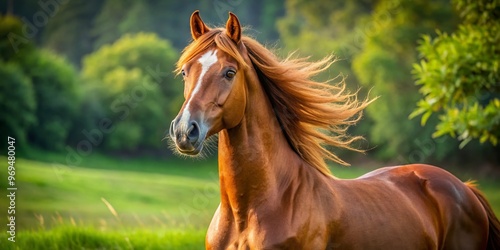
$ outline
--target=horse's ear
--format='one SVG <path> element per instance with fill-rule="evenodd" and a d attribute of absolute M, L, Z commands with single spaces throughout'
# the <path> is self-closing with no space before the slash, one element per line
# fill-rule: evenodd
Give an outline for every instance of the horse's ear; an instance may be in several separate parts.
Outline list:
<path fill-rule="evenodd" d="M 230 12 L 229 11 L 229 16 L 228 20 L 226 24 L 226 34 L 237 44 L 238 44 L 241 38 L 241 27 L 238 19 L 237 16 Z"/>
<path fill-rule="evenodd" d="M 193 12 L 190 19 L 190 25 L 192 37 L 195 41 L 196 40 L 202 35 L 210 30 L 205 24 L 202 20 L 199 14 L 199 10 L 197 10 Z"/>

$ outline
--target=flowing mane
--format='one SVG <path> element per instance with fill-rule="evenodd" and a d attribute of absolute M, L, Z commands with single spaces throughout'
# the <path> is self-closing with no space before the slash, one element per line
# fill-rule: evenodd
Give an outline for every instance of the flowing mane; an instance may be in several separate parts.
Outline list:
<path fill-rule="evenodd" d="M 331 56 L 315 62 L 310 62 L 305 58 L 292 58 L 291 55 L 281 61 L 269 50 L 252 38 L 244 36 L 240 39 L 246 49 L 253 65 L 247 65 L 237 46 L 221 29 L 212 29 L 186 47 L 177 63 L 176 73 L 180 73 L 182 66 L 201 52 L 211 47 L 215 46 L 233 57 L 244 67 L 253 66 L 257 73 L 260 81 L 273 107 L 274 112 L 290 145 L 304 161 L 326 175 L 332 175 L 325 161 L 328 159 L 343 165 L 349 164 L 327 149 L 332 146 L 360 152 L 361 150 L 350 146 L 353 142 L 363 138 L 359 136 L 350 136 L 346 133 L 349 126 L 355 124 L 361 117 L 361 112 L 372 100 L 357 101 L 356 94 L 348 93 L 343 80 L 335 85 L 330 84 L 331 80 L 323 82 L 313 81 L 312 77 L 328 69 L 334 61 Z"/>

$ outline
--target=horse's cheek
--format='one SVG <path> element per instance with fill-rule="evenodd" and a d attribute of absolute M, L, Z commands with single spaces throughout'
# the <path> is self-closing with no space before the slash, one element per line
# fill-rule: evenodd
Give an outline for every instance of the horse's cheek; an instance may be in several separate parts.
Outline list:
<path fill-rule="evenodd" d="M 244 116 L 246 104 L 246 96 L 244 88 L 240 88 L 238 84 L 231 89 L 225 89 L 224 94 L 225 98 L 221 96 L 218 98 L 224 98 L 224 104 L 220 105 L 222 107 L 224 115 L 223 114 L 224 123 L 228 128 L 232 128 L 240 124 Z"/>

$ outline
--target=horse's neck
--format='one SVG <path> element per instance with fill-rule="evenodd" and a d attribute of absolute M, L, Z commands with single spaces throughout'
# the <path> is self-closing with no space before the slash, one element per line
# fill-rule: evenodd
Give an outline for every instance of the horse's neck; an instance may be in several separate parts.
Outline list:
<path fill-rule="evenodd" d="M 275 196 L 281 191 L 277 190 L 283 186 L 282 182 L 292 178 L 290 176 L 297 176 L 298 168 L 302 161 L 294 152 L 289 145 L 276 119 L 268 99 L 262 91 L 249 91 L 246 113 L 240 125 L 231 129 L 221 131 L 219 137 L 219 170 L 221 190 L 221 204 L 244 216 L 254 206 L 260 205 L 264 202 L 276 202 L 269 198 Z"/>

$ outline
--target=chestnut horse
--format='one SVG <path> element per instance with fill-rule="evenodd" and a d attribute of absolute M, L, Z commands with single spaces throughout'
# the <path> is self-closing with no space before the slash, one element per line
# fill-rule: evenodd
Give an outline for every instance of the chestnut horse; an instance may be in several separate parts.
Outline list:
<path fill-rule="evenodd" d="M 332 62 L 331 57 L 317 62 L 288 58 L 280 60 L 271 52 L 254 40 L 241 34 L 241 26 L 236 16 L 231 13 L 225 28 L 209 28 L 195 11 L 191 17 L 190 24 L 193 42 L 185 48 L 177 64 L 177 72 L 183 76 L 185 101 L 178 115 L 171 124 L 170 136 L 178 152 L 188 155 L 197 155 L 203 150 L 205 138 L 218 134 L 218 155 L 221 201 L 209 227 L 206 238 L 206 249 L 500 249 L 500 225 L 485 197 L 470 183 L 464 183 L 449 173 L 437 167 L 419 164 L 382 168 L 352 180 L 344 180 L 332 177 L 324 160 L 328 159 L 341 163 L 345 163 L 325 147 L 333 146 L 352 149 L 350 144 L 359 137 L 349 137 L 346 133 L 347 127 L 359 119 L 361 110 L 369 104 L 370 100 L 360 101 L 344 90 L 345 83 L 333 84 L 311 80 L 312 76 L 325 70 Z"/>

